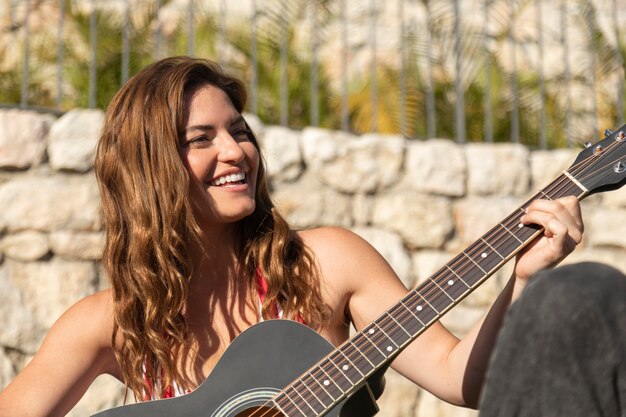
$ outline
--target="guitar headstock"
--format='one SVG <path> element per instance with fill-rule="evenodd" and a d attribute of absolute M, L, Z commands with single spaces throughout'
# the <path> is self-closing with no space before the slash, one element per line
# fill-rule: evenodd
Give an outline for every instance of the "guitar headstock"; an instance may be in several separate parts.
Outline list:
<path fill-rule="evenodd" d="M 569 167 L 567 171 L 588 190 L 590 194 L 617 189 L 626 184 L 626 124 L 615 131 L 606 130 L 606 138 L 594 144 L 589 143 L 585 144 L 586 148 L 578 155 L 574 163 Z"/>

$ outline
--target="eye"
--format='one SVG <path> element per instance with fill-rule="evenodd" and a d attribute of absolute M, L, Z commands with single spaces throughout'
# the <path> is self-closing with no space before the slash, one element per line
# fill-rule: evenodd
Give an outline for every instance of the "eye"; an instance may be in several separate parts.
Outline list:
<path fill-rule="evenodd" d="M 252 135 L 252 131 L 248 129 L 244 128 L 240 128 L 240 129 L 235 130 L 233 134 L 232 134 L 235 139 L 239 141 L 244 141 L 249 140 Z"/>
<path fill-rule="evenodd" d="M 211 143 L 211 139 L 207 136 L 205 135 L 201 135 L 190 139 L 185 142 L 183 146 L 186 147 L 201 147 L 209 145 Z"/>

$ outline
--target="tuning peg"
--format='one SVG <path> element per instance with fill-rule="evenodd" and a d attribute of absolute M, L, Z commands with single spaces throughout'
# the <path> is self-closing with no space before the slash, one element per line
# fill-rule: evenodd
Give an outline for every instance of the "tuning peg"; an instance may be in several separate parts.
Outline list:
<path fill-rule="evenodd" d="M 605 137 L 607 137 L 614 133 L 614 131 L 610 129 L 605 129 L 604 133 Z"/>
<path fill-rule="evenodd" d="M 618 161 L 618 162 L 614 164 L 613 169 L 616 173 L 623 173 L 625 170 L 626 172 L 626 164 L 620 161 Z"/>
<path fill-rule="evenodd" d="M 590 148 L 592 145 L 592 143 L 588 141 L 584 143 L 584 147 L 586 148 Z"/>

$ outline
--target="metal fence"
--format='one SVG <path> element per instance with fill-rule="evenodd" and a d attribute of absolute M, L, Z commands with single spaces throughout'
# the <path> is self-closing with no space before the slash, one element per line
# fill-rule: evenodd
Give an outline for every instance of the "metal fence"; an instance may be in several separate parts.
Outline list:
<path fill-rule="evenodd" d="M 144 64 L 168 55 L 185 54 L 211 58 L 244 79 L 250 88 L 248 110 L 266 121 L 296 128 L 308 125 L 355 131 L 397 133 L 413 138 L 449 137 L 458 141 L 512 141 L 542 148 L 568 146 L 598 134 L 602 128 L 621 125 L 624 118 L 624 63 L 621 25 L 626 14 L 626 2 L 615 0 L 528 0 L 402 0 L 365 2 L 356 0 L 242 0 L 235 5 L 225 0 L 3 0 L 0 78 L 0 102 L 5 106 L 61 112 L 76 106 L 103 107 L 111 94 Z"/>

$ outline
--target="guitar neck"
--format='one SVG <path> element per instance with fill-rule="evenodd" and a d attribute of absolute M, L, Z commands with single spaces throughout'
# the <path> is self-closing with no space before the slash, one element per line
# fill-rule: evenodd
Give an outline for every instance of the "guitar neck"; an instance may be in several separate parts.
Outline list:
<path fill-rule="evenodd" d="M 536 199 L 554 199 L 572 195 L 582 200 L 587 194 L 585 187 L 566 171 L 459 254 L 382 315 L 335 350 L 298 379 L 281 391 L 272 401 L 289 416 L 319 416 L 350 395 L 378 370 L 384 367 L 412 341 L 463 299 L 542 232 L 541 228 L 535 225 L 524 225 L 519 222 L 528 206 Z"/>

